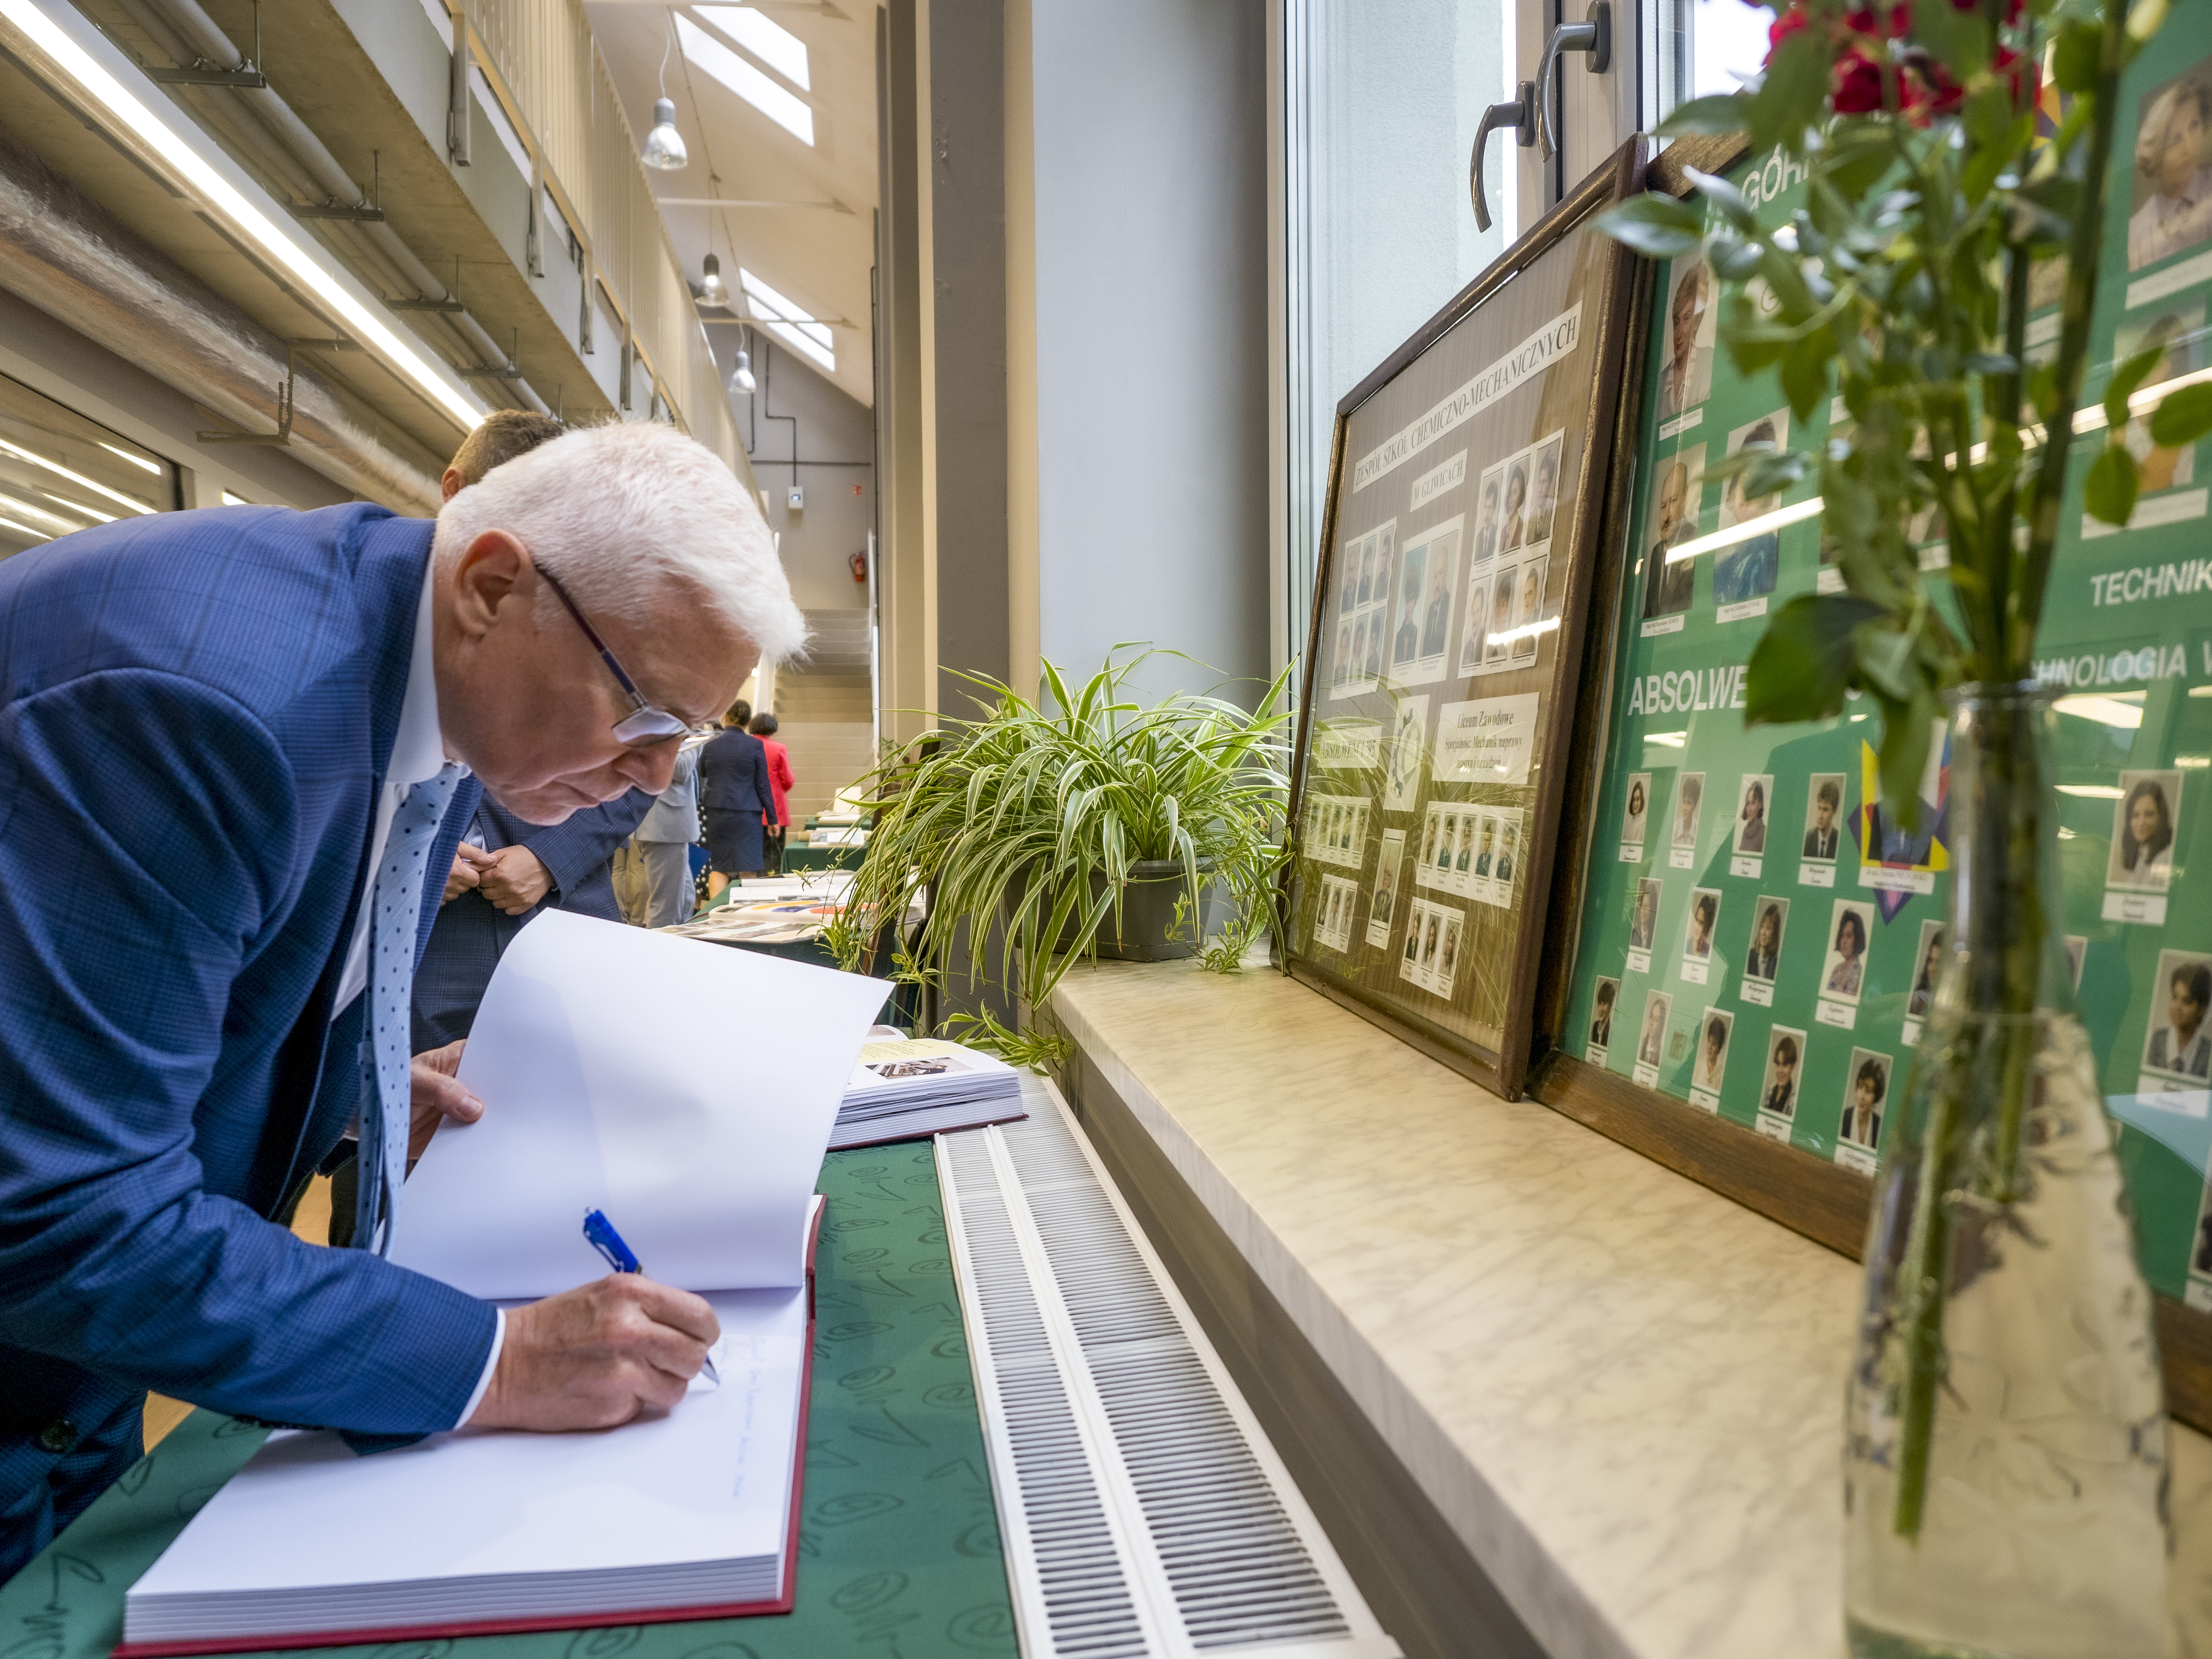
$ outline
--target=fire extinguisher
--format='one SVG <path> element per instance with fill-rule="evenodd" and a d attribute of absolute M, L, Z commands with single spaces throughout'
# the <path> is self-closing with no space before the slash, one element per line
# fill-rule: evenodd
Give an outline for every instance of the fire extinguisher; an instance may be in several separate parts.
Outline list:
<path fill-rule="evenodd" d="M 850 556 L 850 564 L 853 578 L 856 582 L 865 584 L 868 580 L 868 562 L 866 553 L 857 551 Z"/>

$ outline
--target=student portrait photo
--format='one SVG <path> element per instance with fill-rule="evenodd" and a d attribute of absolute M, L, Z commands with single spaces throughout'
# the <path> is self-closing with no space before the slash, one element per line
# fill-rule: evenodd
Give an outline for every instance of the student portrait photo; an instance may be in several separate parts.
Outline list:
<path fill-rule="evenodd" d="M 1771 775 L 1745 775 L 1741 781 L 1741 797 L 1735 831 L 1735 852 L 1747 855 L 1763 854 L 1766 838 L 1768 803 L 1771 798 L 1773 781 Z"/>
<path fill-rule="evenodd" d="M 1563 440 L 1555 436 L 1540 449 L 1535 460 L 1524 544 L 1532 548 L 1549 542 L 1558 505 L 1559 475 Z"/>
<path fill-rule="evenodd" d="M 1757 902 L 1753 925 L 1744 969 L 1745 978 L 1771 983 L 1776 976 L 1790 902 L 1787 899 L 1760 896 Z"/>
<path fill-rule="evenodd" d="M 2166 891 L 2172 876 L 2173 847 L 2178 835 L 2182 783 L 2179 771 L 2123 771 L 2118 775 L 2122 797 L 2115 810 L 2115 822 L 2106 878 L 2107 887 L 2146 891 Z"/>
<path fill-rule="evenodd" d="M 1694 888 L 1686 922 L 1682 955 L 1686 960 L 1704 962 L 1711 960 L 1714 931 L 1717 926 L 1721 900 L 1719 890 L 1705 888 Z"/>
<path fill-rule="evenodd" d="M 1637 1053 L 1638 1063 L 1656 1066 L 1661 1060 L 1665 1030 L 1671 1007 L 1671 996 L 1657 991 L 1648 992 Z"/>
<path fill-rule="evenodd" d="M 1503 528 L 1499 548 L 1500 553 L 1516 550 L 1522 547 L 1525 539 L 1528 484 L 1528 467 L 1526 459 L 1516 459 L 1509 465 L 1504 500 Z"/>
<path fill-rule="evenodd" d="M 2114 331 L 2114 362 L 2124 362 L 2143 352 L 2161 349 L 2164 356 L 2142 380 L 2146 389 L 2180 378 L 2198 368 L 2197 343 L 2203 335 L 2204 307 L 2201 301 L 2194 305 L 2166 309 L 2141 325 L 2124 325 Z M 2138 465 L 2140 493 L 2148 495 L 2191 483 L 2197 444 L 2158 445 L 2152 439 L 2148 416 L 2129 421 L 2122 441 Z"/>
<path fill-rule="evenodd" d="M 1534 657 L 1539 643 L 1533 626 L 1541 616 L 1544 579 L 1547 561 L 1540 556 L 1528 560 L 1521 568 L 1518 610 L 1520 632 L 1513 642 L 1511 655 L 1517 657 Z"/>
<path fill-rule="evenodd" d="M 1793 1119 L 1798 1099 L 1799 1079 L 1806 1034 L 1802 1030 L 1777 1026 L 1771 1030 L 1758 1109 L 1778 1117 Z"/>
<path fill-rule="evenodd" d="M 1716 556 L 1713 582 L 1716 605 L 1727 605 L 1772 594 L 1778 575 L 1778 532 L 1770 530 L 1721 550 Z M 1744 495 L 1744 471 L 1730 473 L 1723 486 L 1719 522 L 1723 529 L 1747 523 L 1771 511 L 1779 504 L 1777 494 L 1749 498 Z M 1747 447 L 1778 448 L 1787 441 L 1789 414 L 1785 409 L 1754 422 L 1730 435 L 1727 453 L 1733 456 Z"/>
<path fill-rule="evenodd" d="M 1724 453 L 1734 458 L 1747 448 L 1776 451 L 1787 445 L 1790 415 L 1786 407 L 1746 424 L 1729 434 Z M 1749 497 L 1745 493 L 1746 471 L 1730 472 L 1723 484 L 1718 525 L 1724 529 L 1745 523 L 1768 513 L 1779 504 L 1775 493 Z"/>
<path fill-rule="evenodd" d="M 1705 777 L 1703 773 L 1683 773 L 1678 780 L 1674 811 L 1670 833 L 1671 845 L 1679 848 L 1694 848 L 1697 841 Z"/>
<path fill-rule="evenodd" d="M 1649 814 L 1650 774 L 1638 773 L 1630 775 L 1620 838 L 1623 844 L 1639 847 L 1645 842 Z"/>
<path fill-rule="evenodd" d="M 1837 859 L 1840 836 L 1845 776 L 1842 774 L 1814 774 L 1810 780 L 1802 856 L 1808 861 L 1832 862 Z"/>
<path fill-rule="evenodd" d="M 1700 1037 L 1692 1079 L 1692 1088 L 1717 1094 L 1722 1086 L 1734 1015 L 1709 1006 L 1703 1013 L 1700 1029 Z"/>
<path fill-rule="evenodd" d="M 1933 993 L 1941 967 L 1943 945 L 1943 927 L 1940 921 L 1929 920 L 1922 923 L 1915 960 L 1916 964 L 1906 1009 L 1907 1018 L 1925 1018 L 1932 1004 Z"/>
<path fill-rule="evenodd" d="M 1510 644 L 1503 636 L 1514 624 L 1515 572 L 1510 568 L 1498 574 L 1492 584 L 1490 621 L 1486 659 L 1492 663 L 1504 660 Z"/>
<path fill-rule="evenodd" d="M 1429 811 L 1425 820 L 1424 836 L 1419 860 L 1425 866 L 1431 864 L 1434 859 L 1437 837 L 1442 826 L 1442 814 L 1433 805 Z"/>
<path fill-rule="evenodd" d="M 1364 606 L 1377 596 L 1372 591 L 1377 538 L 1370 535 L 1362 538 L 1358 544 L 1358 578 L 1356 604 Z"/>
<path fill-rule="evenodd" d="M 1856 1006 L 1862 995 L 1865 961 L 1870 941 L 1873 907 L 1867 903 L 1839 899 L 1835 902 L 1828 946 L 1818 994 Z"/>
<path fill-rule="evenodd" d="M 1473 871 L 1476 877 L 1487 878 L 1491 874 L 1495 856 L 1498 822 L 1496 818 L 1486 817 L 1482 819 L 1480 845 Z"/>
<path fill-rule="evenodd" d="M 1394 669 L 1400 669 L 1415 660 L 1419 654 L 1420 625 L 1419 614 L 1431 550 L 1425 545 L 1416 545 L 1407 551 L 1401 565 L 1402 577 L 1400 611 L 1393 641 L 1392 661 Z"/>
<path fill-rule="evenodd" d="M 1455 872 L 1458 877 L 1464 878 L 1468 874 L 1475 841 L 1475 819 L 1471 814 L 1463 817 L 1462 833 L 1458 841 L 1455 854 Z M 1486 828 L 1490 821 L 1486 818 L 1481 821 Z"/>
<path fill-rule="evenodd" d="M 1890 1054 L 1854 1047 L 1847 1073 L 1842 1121 L 1838 1131 L 1838 1139 L 1871 1151 L 1878 1148 L 1884 1107 L 1893 1062 Z"/>
<path fill-rule="evenodd" d="M 1454 982 L 1455 965 L 1462 936 L 1462 919 L 1455 914 L 1448 919 L 1444 929 L 1437 968 L 1440 994 L 1449 994 Z"/>
<path fill-rule="evenodd" d="M 1687 612 L 1693 598 L 1694 560 L 1668 561 L 1668 553 L 1695 536 L 1699 500 L 1702 492 L 1705 447 L 1699 446 L 1680 452 L 1662 467 L 1655 496 L 1644 574 L 1645 598 L 1644 617 L 1651 618 Z"/>
<path fill-rule="evenodd" d="M 2128 264 L 2130 271 L 2160 261 L 2212 238 L 2212 166 L 2208 166 L 2208 131 L 2212 131 L 2212 64 L 2201 63 L 2149 92 L 2142 100 L 2133 147 L 2133 190 L 2128 224 Z"/>
<path fill-rule="evenodd" d="M 1662 883 L 1648 878 L 1638 879 L 1630 930 L 1630 945 L 1632 949 L 1647 951 L 1651 948 L 1656 932 L 1656 917 L 1662 895 Z"/>
<path fill-rule="evenodd" d="M 1459 673 L 1465 674 L 1475 672 L 1482 661 L 1489 626 L 1489 584 L 1481 579 L 1471 579 L 1469 586 L 1468 607 L 1464 624 L 1462 647 L 1460 655 Z"/>
<path fill-rule="evenodd" d="M 1506 819 L 1503 829 L 1499 854 L 1492 872 L 1492 878 L 1500 884 L 1510 885 L 1514 878 L 1516 866 L 1519 823 L 1517 817 Z"/>
<path fill-rule="evenodd" d="M 1600 978 L 1595 982 L 1593 1002 L 1593 1017 L 1589 1029 L 1589 1042 L 1591 1047 L 1600 1049 L 1608 1048 L 1613 1014 L 1619 994 L 1619 981 L 1612 978 Z"/>
<path fill-rule="evenodd" d="M 1387 845 L 1387 837 L 1385 851 L 1371 898 L 1370 926 L 1387 928 L 1390 923 L 1397 883 L 1396 860 L 1391 854 L 1395 849 Z"/>
<path fill-rule="evenodd" d="M 1457 554 L 1459 532 L 1455 529 L 1438 537 L 1428 550 L 1429 574 L 1427 595 L 1423 610 L 1419 655 L 1423 659 L 1440 658 L 1446 648 L 1449 617 L 1452 604 L 1452 573 Z"/>
<path fill-rule="evenodd" d="M 1500 526 L 1504 469 L 1502 463 L 1483 474 L 1477 527 L 1471 549 L 1470 565 L 1480 565 L 1490 560 L 1497 551 Z"/>
<path fill-rule="evenodd" d="M 1713 343 L 1717 334 L 1717 310 L 1714 304 L 1714 278 L 1702 255 L 1677 261 L 1668 308 L 1667 341 L 1660 380 L 1660 414 L 1669 419 L 1699 404 L 1709 395 L 1713 368 Z"/>
<path fill-rule="evenodd" d="M 2166 950 L 2160 953 L 2157 980 L 2158 1000 L 2154 1003 L 2142 1059 L 2142 1070 L 2200 1080 L 2212 1078 L 2212 1033 L 2206 1030 L 2207 1009 L 2212 1009 L 2212 957 Z"/>
<path fill-rule="evenodd" d="M 1424 933 L 1420 965 L 1425 972 L 1433 969 L 1440 937 L 1442 917 L 1439 912 L 1431 909 L 1427 915 Z"/>

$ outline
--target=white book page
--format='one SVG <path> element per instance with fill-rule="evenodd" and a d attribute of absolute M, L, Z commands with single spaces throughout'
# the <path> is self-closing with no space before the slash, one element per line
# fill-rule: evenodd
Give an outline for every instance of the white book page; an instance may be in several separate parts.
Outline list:
<path fill-rule="evenodd" d="M 479 1297 L 541 1297 L 599 1278 L 609 1269 L 581 1234 L 585 1211 L 601 1209 L 653 1279 L 692 1291 L 794 1285 L 804 1281 L 805 1217 L 831 1128 L 862 1039 L 890 988 L 872 979 L 553 910 L 534 919 L 508 947 L 484 997 L 459 1074 L 487 1106 L 479 1123 L 442 1126 L 401 1193 L 391 1259 Z"/>
<path fill-rule="evenodd" d="M 668 1413 L 647 1416 L 612 1431 L 561 1434 L 458 1431 L 374 1456 L 357 1456 L 331 1431 L 277 1434 L 204 1506 L 129 1595 L 134 1608 L 161 1598 L 424 1583 L 505 1574 L 543 1574 L 776 1557 L 785 1545 L 807 1327 L 807 1291 L 803 1288 L 710 1295 L 723 1330 L 719 1387 L 700 1383 Z M 373 1599 L 362 1604 L 364 1622 L 377 1613 Z"/>

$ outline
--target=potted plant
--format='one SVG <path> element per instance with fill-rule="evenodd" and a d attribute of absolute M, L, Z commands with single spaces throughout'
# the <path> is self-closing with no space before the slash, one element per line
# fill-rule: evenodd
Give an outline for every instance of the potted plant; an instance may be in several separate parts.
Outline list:
<path fill-rule="evenodd" d="M 2083 482 L 2085 510 L 2116 526 L 2129 520 L 2140 469 L 2123 435 L 2135 421 L 2158 446 L 2190 445 L 2212 429 L 2212 386 L 2147 386 L 2164 345 L 2120 363 L 2083 406 L 2121 74 L 2164 19 L 2166 0 L 1808 0 L 1777 8 L 1765 75 L 1736 94 L 1693 100 L 1663 131 L 1748 134 L 1754 155 L 1778 149 L 1807 174 L 1803 207 L 1761 214 L 1727 181 L 1692 171 L 1696 203 L 1650 194 L 1613 210 L 1605 228 L 1650 255 L 1705 258 L 1729 292 L 1719 334 L 1741 373 L 1773 373 L 1802 425 L 1838 395 L 1844 410 L 1816 449 L 1754 446 L 1732 461 L 1753 497 L 1815 477 L 1845 591 L 1794 598 L 1773 616 L 1747 666 L 1748 721 L 1833 718 L 1853 695 L 1880 708 L 1881 813 L 1911 826 L 1931 743 L 1950 743 L 1950 911 L 1942 973 L 1903 1098 L 1888 1102 L 1844 1442 L 1849 1638 L 1856 1656 L 2154 1656 L 2164 1650 L 2166 1444 L 2157 1359 L 2121 1174 L 2063 952 L 2048 702 L 2033 684 L 2035 643 L 2077 441 L 2098 446 Z M 1932 509 L 1948 539 L 1948 571 L 1923 574 L 1905 526 Z M 2031 353 L 2027 319 L 2057 294 L 2056 346 Z"/>
<path fill-rule="evenodd" d="M 1234 972 L 1261 928 L 1274 925 L 1272 881 L 1281 860 L 1286 782 L 1283 677 L 1263 690 L 1255 712 L 1217 696 L 1177 693 L 1147 708 L 1130 699 L 1127 680 L 1146 656 L 1122 658 L 1120 647 L 1091 679 L 1072 689 L 1051 661 L 1041 665 L 1044 695 L 1035 703 L 989 677 L 964 676 L 990 699 L 982 719 L 945 720 L 870 778 L 876 827 L 832 944 L 844 966 L 856 966 L 885 921 L 898 919 L 927 890 L 927 919 L 915 942 L 895 948 L 893 976 L 937 984 L 964 952 L 970 983 L 990 982 L 1037 1012 L 1073 962 L 1087 954 L 1146 960 L 1196 954 L 1209 970 Z M 969 1040 L 1019 1061 L 1041 1064 L 1065 1055 L 1066 1039 L 1046 1032 L 1012 1030 L 988 1011 L 946 1022 Z"/>

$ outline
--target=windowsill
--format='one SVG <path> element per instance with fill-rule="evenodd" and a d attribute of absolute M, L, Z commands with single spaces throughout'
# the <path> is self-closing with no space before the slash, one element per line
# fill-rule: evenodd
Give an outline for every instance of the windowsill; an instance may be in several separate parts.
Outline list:
<path fill-rule="evenodd" d="M 1078 968 L 1054 994 L 1057 1017 L 1548 1652 L 1653 1659 L 1842 1656 L 1839 1412 L 1860 1277 L 1856 1265 L 1528 1100 L 1509 1104 L 1306 988 L 1266 968 L 1224 979 L 1180 963 Z M 2177 1425 L 2173 1504 L 2193 1635 L 2212 1652 L 2212 1441 Z"/>

